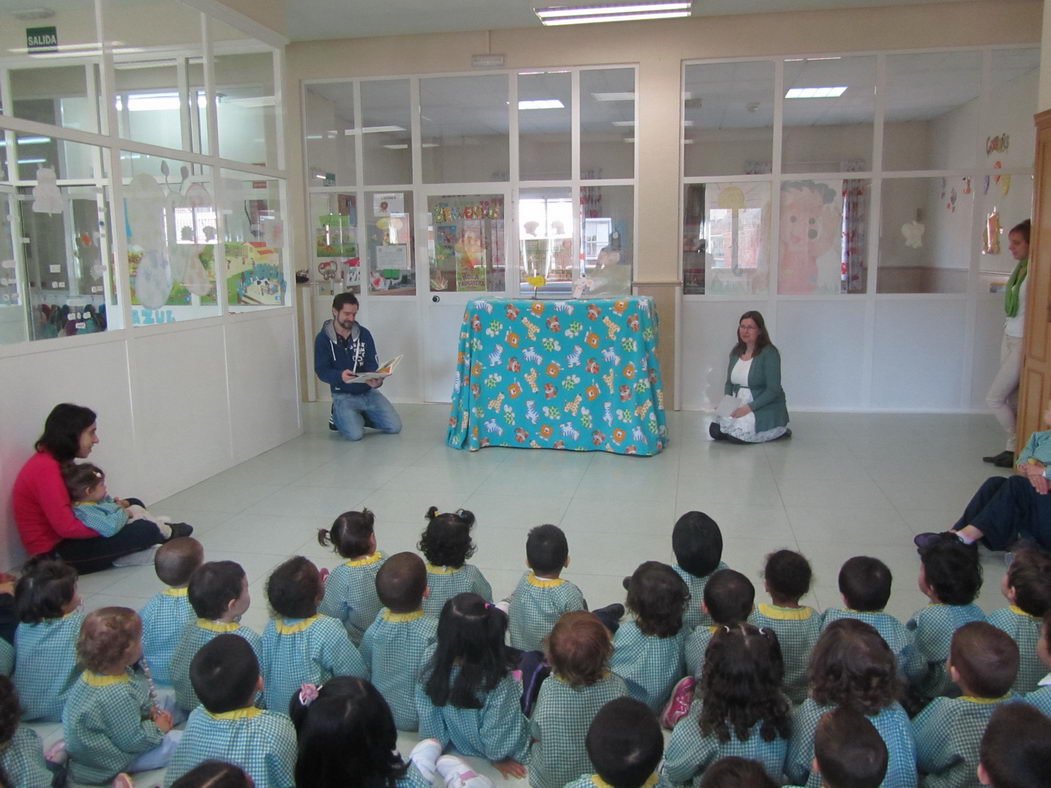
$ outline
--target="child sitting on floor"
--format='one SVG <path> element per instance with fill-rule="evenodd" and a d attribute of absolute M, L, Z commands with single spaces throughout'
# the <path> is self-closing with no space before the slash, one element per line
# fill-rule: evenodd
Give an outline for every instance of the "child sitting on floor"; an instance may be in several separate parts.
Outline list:
<path fill-rule="evenodd" d="M 682 628 L 682 618 L 689 599 L 689 591 L 684 581 L 670 566 L 654 561 L 647 561 L 640 565 L 629 579 L 626 606 L 635 616 L 634 620 L 621 624 L 614 637 L 614 652 L 610 664 L 611 669 L 626 681 L 631 696 L 644 702 L 656 713 L 662 709 L 675 685 L 685 674 L 684 648 L 689 632 Z"/>
<path fill-rule="evenodd" d="M 888 750 L 888 771 L 883 784 L 889 788 L 915 788 L 918 781 L 916 771 L 916 746 L 907 714 L 898 701 L 902 686 L 895 658 L 887 643 L 871 625 L 853 618 L 845 618 L 828 624 L 812 651 L 809 669 L 810 697 L 794 710 L 786 769 L 787 777 L 795 784 L 819 788 L 822 782 L 820 775 L 812 770 L 815 732 L 822 715 L 831 709 L 845 707 L 864 714 L 880 734 Z"/>
<path fill-rule="evenodd" d="M 709 626 L 713 624 L 710 616 L 703 611 L 701 604 L 706 584 L 714 572 L 729 568 L 722 560 L 723 542 L 720 528 L 710 516 L 698 511 L 689 511 L 681 516 L 674 525 L 672 536 L 672 547 L 677 562 L 672 567 L 686 583 L 690 594 L 690 599 L 684 616 L 683 625 L 691 631 L 700 625 Z"/>
<path fill-rule="evenodd" d="M 170 662 L 172 680 L 178 707 L 188 712 L 196 708 L 200 702 L 193 686 L 190 667 L 195 655 L 201 647 L 220 634 L 229 633 L 237 634 L 249 642 L 258 662 L 261 658 L 261 638 L 254 630 L 240 623 L 240 619 L 250 606 L 251 601 L 247 578 L 242 567 L 234 561 L 217 561 L 204 563 L 192 574 L 188 588 L 188 598 L 197 618 L 189 622 L 184 628 Z"/>
<path fill-rule="evenodd" d="M 867 717 L 855 710 L 845 707 L 839 707 L 823 714 L 818 723 L 814 739 L 816 772 L 820 775 L 822 788 L 878 788 L 883 784 L 888 766 L 888 751 L 883 739 Z"/>
<path fill-rule="evenodd" d="M 276 567 L 267 581 L 266 592 L 274 617 L 268 623 L 262 637 L 262 672 L 266 679 L 265 703 L 267 708 L 277 711 L 287 710 L 294 695 L 303 683 L 322 684 L 333 676 L 368 676 L 368 668 L 337 618 L 318 614 L 317 608 L 324 591 L 318 568 L 305 557 L 295 556 Z"/>
<path fill-rule="evenodd" d="M 20 788 L 49 788 L 65 785 L 65 769 L 45 760 L 40 737 L 30 726 L 19 723 L 22 711 L 14 685 L 8 677 L 0 675 L 0 784 Z"/>
<path fill-rule="evenodd" d="M 240 766 L 252 779 L 255 785 L 273 788 L 290 788 L 295 785 L 294 776 L 297 746 L 295 730 L 289 718 L 283 713 L 262 710 L 254 706 L 254 699 L 264 689 L 255 652 L 244 638 L 236 634 L 224 633 L 216 636 L 197 651 L 191 663 L 192 688 L 202 704 L 191 712 L 183 736 L 166 771 L 165 786 L 169 788 L 182 775 L 207 760 L 216 759 Z"/>
<path fill-rule="evenodd" d="M 170 663 L 184 628 L 195 616 L 188 597 L 188 586 L 191 575 L 203 564 L 203 549 L 200 542 L 190 536 L 171 540 L 158 548 L 154 557 L 154 565 L 157 576 L 168 588 L 152 597 L 140 612 L 143 626 L 143 655 L 148 665 L 153 679 L 160 684 L 171 685 Z"/>
<path fill-rule="evenodd" d="M 780 788 L 780 782 L 770 778 L 762 764 L 755 760 L 734 756 L 726 756 L 716 761 L 705 770 L 698 784 L 698 788 Z"/>
<path fill-rule="evenodd" d="M 378 551 L 374 529 L 375 515 L 367 508 L 360 511 L 348 511 L 337 517 L 330 529 L 318 529 L 318 542 L 322 547 L 330 545 L 345 561 L 331 571 L 325 583 L 324 598 L 318 610 L 323 614 L 337 618 L 343 623 L 352 642 L 359 647 L 365 631 L 372 623 L 382 606 L 376 591 L 375 578 L 385 559 L 384 554 Z"/>
<path fill-rule="evenodd" d="M 1021 549 L 1016 552 L 1003 580 L 1002 591 L 1011 606 L 993 611 L 986 617 L 987 621 L 1005 632 L 1017 643 L 1021 657 L 1018 673 L 1012 688 L 1015 692 L 1028 693 L 1036 690 L 1045 673 L 1044 667 L 1036 652 L 1043 616 L 1051 610 L 1051 556 L 1037 549 Z"/>
<path fill-rule="evenodd" d="M 924 786 L 931 788 L 966 785 L 973 783 L 979 761 L 980 742 L 993 711 L 1000 705 L 1017 701 L 1017 697 L 1011 690 L 1019 667 L 1019 650 L 1017 644 L 1003 631 L 986 622 L 972 622 L 958 629 L 953 637 L 948 664 L 949 676 L 960 687 L 962 698 L 936 698 L 912 721 L 917 747 L 917 767 L 925 775 Z"/>
<path fill-rule="evenodd" d="M 385 607 L 366 631 L 361 644 L 361 654 L 369 670 L 374 685 L 388 702 L 397 730 L 416 731 L 419 723 L 415 705 L 415 687 L 427 650 L 437 638 L 437 620 L 424 614 L 422 603 L 428 591 L 426 568 L 421 558 L 414 553 L 402 552 L 391 556 L 378 571 L 375 582 L 378 595 Z"/>
<path fill-rule="evenodd" d="M 582 776 L 567 784 L 564 788 L 605 788 L 610 785 L 619 788 L 641 788 L 654 785 L 657 780 L 656 770 L 663 754 L 664 742 L 659 724 L 653 711 L 639 700 L 624 697 L 608 702 L 596 715 L 587 732 L 586 751 L 596 773 Z"/>
<path fill-rule="evenodd" d="M 738 756 L 760 761 L 771 779 L 780 779 L 785 764 L 791 704 L 782 692 L 783 666 L 776 635 L 769 629 L 760 629 L 749 623 L 739 623 L 729 627 L 718 627 L 711 641 L 697 690 L 697 696 L 687 716 L 678 722 L 671 735 L 664 764 L 664 775 L 671 783 L 682 784 L 690 782 L 705 771 L 708 766 L 724 756 Z M 722 570 L 705 589 L 707 595 L 720 575 L 733 570 Z"/>
<path fill-rule="evenodd" d="M 796 706 L 807 698 L 807 668 L 812 649 L 820 634 L 822 619 L 820 614 L 811 607 L 801 605 L 800 600 L 810 589 L 812 570 L 806 558 L 799 553 L 789 550 L 779 550 L 767 556 L 764 572 L 765 589 L 770 595 L 772 604 L 758 604 L 749 619 L 755 626 L 772 629 L 776 633 L 781 648 L 784 665 L 784 692 Z"/>
<path fill-rule="evenodd" d="M 716 571 L 705 587 L 702 608 L 714 623 L 710 626 L 700 626 L 694 629 L 685 643 L 685 662 L 688 676 L 699 677 L 703 670 L 707 649 L 715 632 L 724 627 L 733 627 L 747 620 L 753 609 L 755 590 L 750 580 L 742 573 L 729 569 Z"/>
<path fill-rule="evenodd" d="M 471 539 L 471 530 L 475 521 L 474 514 L 461 508 L 454 513 L 438 513 L 437 508 L 431 505 L 424 516 L 428 522 L 417 546 L 427 561 L 429 595 L 424 601 L 424 610 L 428 616 L 439 617 L 447 600 L 461 593 L 476 593 L 486 601 L 492 601 L 491 586 L 479 570 L 466 562 L 474 553 L 476 548 Z"/>
<path fill-rule="evenodd" d="M 461 593 L 446 602 L 438 622 L 437 640 L 422 670 L 416 696 L 420 737 L 438 739 L 443 748 L 451 746 L 462 755 L 487 758 L 504 776 L 524 778 L 528 741 L 527 720 L 520 711 L 521 685 L 512 675 L 513 660 L 504 645 L 507 619 L 503 612 L 477 594 Z"/>
<path fill-rule="evenodd" d="M 80 608 L 81 600 L 77 590 L 77 571 L 61 560 L 36 557 L 26 563 L 15 589 L 15 605 L 20 622 L 15 633 L 16 665 L 13 680 L 24 711 L 23 719 L 27 721 L 60 722 L 67 695 L 81 672 L 76 655 L 76 643 L 85 614 Z"/>
<path fill-rule="evenodd" d="M 918 587 L 932 603 L 917 612 L 907 624 L 907 628 L 913 632 L 917 648 L 926 662 L 927 670 L 917 687 L 919 694 L 926 699 L 944 695 L 954 696 L 958 694 L 955 686 L 949 678 L 945 667 L 953 634 L 959 627 L 971 622 L 985 620 L 985 614 L 974 602 L 982 585 L 982 571 L 976 548 L 965 544 L 949 533 L 919 550 L 921 564 Z"/>
<path fill-rule="evenodd" d="M 1048 674 L 1038 682 L 1038 687 L 1035 691 L 1028 693 L 1024 696 L 1026 702 L 1034 706 L 1051 718 L 1051 673 Z M 1039 640 L 1036 649 L 1038 657 L 1045 667 L 1051 670 L 1051 610 L 1044 617 Z"/>
<path fill-rule="evenodd" d="M 172 713 L 158 707 L 146 678 L 132 668 L 142 655 L 142 624 L 137 614 L 129 608 L 105 607 L 92 612 L 84 619 L 77 645 L 77 652 L 84 671 L 69 693 L 63 715 L 63 728 L 71 778 L 76 782 L 95 785 L 112 781 L 121 772 L 135 772 L 164 768 L 183 734 L 172 730 Z"/>
<path fill-rule="evenodd" d="M 587 609 L 583 594 L 575 584 L 560 578 L 561 571 L 569 565 L 568 543 L 562 529 L 546 523 L 529 530 L 526 543 L 526 557 L 530 571 L 523 576 L 514 591 L 508 613 L 509 621 L 510 645 L 518 650 L 531 651 L 543 649 L 543 641 L 563 613 Z"/>
<path fill-rule="evenodd" d="M 381 693 L 369 682 L 361 678 L 337 677 L 321 687 L 306 684 L 293 700 L 291 715 L 299 737 L 299 750 L 295 770 L 296 783 L 300 786 L 396 786 L 400 788 L 431 788 L 436 771 L 448 788 L 492 788 L 492 781 L 474 772 L 464 760 L 452 755 L 441 756 L 441 745 L 434 739 L 424 739 L 415 745 L 406 763 L 397 751 L 397 733 L 390 710 Z"/>
<path fill-rule="evenodd" d="M 826 610 L 823 617 L 823 629 L 834 621 L 844 618 L 855 618 L 873 626 L 885 640 L 895 655 L 902 677 L 911 682 L 919 681 L 926 674 L 926 665 L 916 646 L 913 636 L 897 618 L 884 612 L 891 594 L 892 576 L 890 569 L 879 559 L 866 556 L 857 556 L 847 560 L 841 568 L 838 579 L 840 592 L 846 608 L 831 608 Z"/>
<path fill-rule="evenodd" d="M 547 637 L 546 655 L 553 674 L 541 684 L 538 698 L 531 717 L 530 784 L 536 788 L 559 788 L 594 769 L 586 754 L 585 735 L 596 714 L 611 700 L 627 695 L 627 687 L 623 679 L 608 670 L 613 647 L 609 630 L 593 613 L 575 611 L 563 614 Z"/>
<path fill-rule="evenodd" d="M 978 774 L 979 781 L 994 788 L 1034 788 L 1051 784 L 1048 767 L 1051 762 L 1051 719 L 1025 703 L 1011 703 L 998 706 L 991 716 L 980 744 Z"/>
<path fill-rule="evenodd" d="M 254 783 L 244 770 L 235 765 L 216 760 L 208 760 L 187 772 L 172 784 L 170 788 L 255 788 Z M 111 788 L 122 788 L 116 784 Z"/>
<path fill-rule="evenodd" d="M 73 513 L 84 525 L 105 537 L 111 537 L 118 533 L 129 521 L 138 520 L 148 521 L 156 526 L 162 538 L 166 540 L 176 537 L 184 537 L 192 533 L 192 527 L 182 523 L 171 523 L 168 518 L 153 515 L 141 505 L 122 499 L 114 499 L 108 493 L 104 471 L 90 463 L 67 463 L 62 468 L 62 475 L 70 497 Z"/>

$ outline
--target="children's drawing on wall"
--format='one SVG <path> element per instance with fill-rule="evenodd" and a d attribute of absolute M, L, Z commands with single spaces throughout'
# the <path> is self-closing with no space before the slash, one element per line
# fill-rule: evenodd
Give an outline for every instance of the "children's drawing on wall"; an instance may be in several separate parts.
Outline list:
<path fill-rule="evenodd" d="M 903 224 L 901 228 L 901 233 L 905 241 L 905 245 L 909 248 L 915 249 L 919 249 L 923 247 L 923 238 L 925 233 L 926 227 L 923 223 L 917 220 Z"/>
<path fill-rule="evenodd" d="M 1001 251 L 1000 237 L 1002 230 L 1000 220 L 1000 216 L 998 208 L 994 207 L 986 218 L 985 224 L 983 230 L 983 236 L 982 253 L 988 255 L 998 255 Z"/>
<path fill-rule="evenodd" d="M 50 167 L 38 167 L 36 173 L 37 185 L 33 187 L 33 194 L 34 200 L 32 208 L 35 213 L 58 214 L 63 213 L 63 201 L 61 192 L 57 184 L 57 177 L 54 169 Z"/>
<path fill-rule="evenodd" d="M 279 253 L 262 242 L 247 242 L 225 244 L 228 279 L 228 296 L 231 303 L 251 305 L 261 305 L 276 306 L 284 303 L 285 282 Z"/>
<path fill-rule="evenodd" d="M 486 286 L 486 253 L 484 245 L 482 222 L 475 219 L 465 220 L 461 224 L 462 232 L 461 237 L 455 247 L 456 255 L 456 283 L 458 291 L 484 291 Z"/>
<path fill-rule="evenodd" d="M 705 278 L 709 294 L 751 294 L 765 292 L 767 287 L 767 250 L 765 240 L 768 236 L 770 191 L 766 184 L 712 184 L 706 188 L 710 201 L 704 226 Z"/>
<path fill-rule="evenodd" d="M 780 294 L 837 293 L 841 291 L 842 262 L 841 258 L 842 224 L 842 193 L 827 183 L 808 180 L 783 183 L 781 192 L 780 253 L 778 284 Z"/>

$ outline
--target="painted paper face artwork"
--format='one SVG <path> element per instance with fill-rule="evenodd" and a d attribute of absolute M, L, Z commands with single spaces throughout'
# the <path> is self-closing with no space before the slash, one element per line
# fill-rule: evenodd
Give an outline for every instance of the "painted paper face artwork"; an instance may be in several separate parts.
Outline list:
<path fill-rule="evenodd" d="M 57 177 L 55 171 L 50 167 L 39 167 L 36 172 L 37 184 L 33 189 L 34 202 L 32 206 L 33 212 L 48 214 L 61 214 L 63 210 L 63 201 L 61 192 L 57 184 Z"/>
<path fill-rule="evenodd" d="M 838 277 L 840 268 L 839 249 L 842 236 L 841 222 L 840 195 L 827 184 L 811 181 L 785 182 L 781 195 L 779 292 L 783 294 L 810 294 L 818 291 L 821 277 L 821 270 L 831 271 Z"/>

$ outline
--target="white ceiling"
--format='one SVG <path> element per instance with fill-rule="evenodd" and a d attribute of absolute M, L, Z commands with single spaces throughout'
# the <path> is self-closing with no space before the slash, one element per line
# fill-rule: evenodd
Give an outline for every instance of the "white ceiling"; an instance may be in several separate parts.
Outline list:
<path fill-rule="evenodd" d="M 285 8 L 289 35 L 292 40 L 309 40 L 466 31 L 540 27 L 540 23 L 531 9 L 535 6 L 571 5 L 576 6 L 602 4 L 603 0 L 282 0 Z M 706 16 L 923 4 L 938 2 L 965 2 L 969 0 L 694 0 L 693 17 Z"/>

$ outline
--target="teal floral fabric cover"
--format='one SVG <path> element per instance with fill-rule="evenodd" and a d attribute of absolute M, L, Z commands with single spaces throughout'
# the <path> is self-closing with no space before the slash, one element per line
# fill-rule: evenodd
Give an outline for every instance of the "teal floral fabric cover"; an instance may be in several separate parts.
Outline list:
<path fill-rule="evenodd" d="M 655 307 L 650 297 L 555 301 L 515 299 L 480 299 L 468 303 L 461 330 L 447 442 L 453 448 L 475 450 L 489 446 L 543 448 L 645 455 L 657 455 L 668 442 L 659 362 L 656 355 L 658 321 Z"/>

